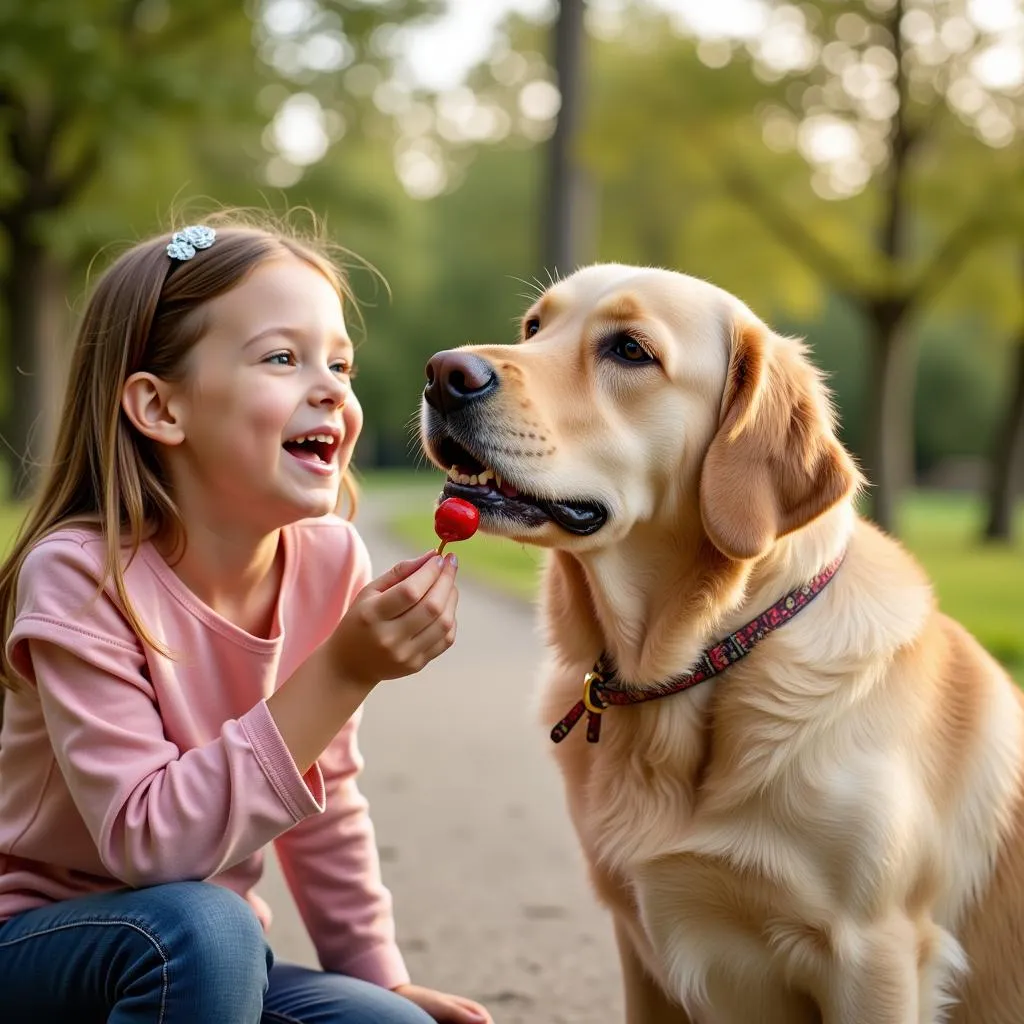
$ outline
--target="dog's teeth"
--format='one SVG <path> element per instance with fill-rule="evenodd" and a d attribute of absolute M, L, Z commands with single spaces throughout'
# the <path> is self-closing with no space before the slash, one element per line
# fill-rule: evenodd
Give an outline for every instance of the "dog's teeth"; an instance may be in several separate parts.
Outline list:
<path fill-rule="evenodd" d="M 492 477 L 493 475 L 492 470 L 486 469 L 475 478 L 480 486 L 485 486 Z"/>
<path fill-rule="evenodd" d="M 497 487 L 500 488 L 502 485 L 502 477 L 495 472 L 494 475 L 495 482 Z"/>
<path fill-rule="evenodd" d="M 454 466 L 448 470 L 447 475 L 448 479 L 454 482 L 458 482 L 459 474 Z"/>
<path fill-rule="evenodd" d="M 469 477 L 469 481 L 470 485 L 475 486 L 479 483 L 479 479 L 478 475 L 474 474 Z"/>

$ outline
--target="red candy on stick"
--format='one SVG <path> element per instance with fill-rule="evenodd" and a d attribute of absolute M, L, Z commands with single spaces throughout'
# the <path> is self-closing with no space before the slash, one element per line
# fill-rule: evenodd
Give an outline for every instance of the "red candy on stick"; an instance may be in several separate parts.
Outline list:
<path fill-rule="evenodd" d="M 479 523 L 479 511 L 473 504 L 460 498 L 450 497 L 441 502 L 435 510 L 434 523 L 435 532 L 442 541 L 436 552 L 441 555 L 446 544 L 450 542 L 469 539 L 477 530 Z"/>

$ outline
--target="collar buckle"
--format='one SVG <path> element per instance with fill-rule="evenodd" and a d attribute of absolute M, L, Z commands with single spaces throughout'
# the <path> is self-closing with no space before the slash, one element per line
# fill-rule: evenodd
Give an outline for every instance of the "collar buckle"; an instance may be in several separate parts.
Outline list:
<path fill-rule="evenodd" d="M 600 696 L 592 691 L 595 684 L 600 684 L 605 681 L 603 676 L 600 672 L 592 670 L 587 672 L 584 677 L 582 699 L 586 710 L 592 714 L 603 714 L 607 707 L 601 700 Z"/>

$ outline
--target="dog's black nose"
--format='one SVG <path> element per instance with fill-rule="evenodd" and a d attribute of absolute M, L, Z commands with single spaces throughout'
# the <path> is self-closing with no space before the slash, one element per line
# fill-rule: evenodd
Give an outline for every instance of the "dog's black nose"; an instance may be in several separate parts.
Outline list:
<path fill-rule="evenodd" d="M 427 384 L 424 389 L 424 397 L 428 404 L 440 412 L 448 413 L 463 408 L 471 402 L 486 397 L 498 388 L 498 377 L 493 367 L 483 359 L 464 351 L 449 350 L 437 353 L 431 358 L 426 367 Z"/>

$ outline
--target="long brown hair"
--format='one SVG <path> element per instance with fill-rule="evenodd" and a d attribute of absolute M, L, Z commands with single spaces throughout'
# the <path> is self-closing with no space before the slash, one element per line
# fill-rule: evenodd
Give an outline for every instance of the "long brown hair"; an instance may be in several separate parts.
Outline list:
<path fill-rule="evenodd" d="M 325 242 L 302 236 L 285 225 L 251 222 L 237 213 L 220 213 L 203 221 L 217 230 L 216 242 L 187 261 L 171 259 L 166 252 L 170 232 L 137 244 L 121 255 L 99 279 L 85 309 L 75 343 L 54 453 L 13 547 L 0 568 L 0 615 L 4 638 L 10 635 L 15 616 L 18 577 L 27 554 L 42 538 L 68 523 L 86 522 L 98 525 L 106 541 L 104 581 L 111 578 L 130 625 L 143 639 L 157 647 L 132 606 L 124 583 L 123 561 L 126 540 L 130 560 L 146 535 L 166 532 L 176 546 L 184 541 L 184 527 L 153 446 L 134 429 L 121 407 L 123 385 L 129 376 L 143 370 L 170 381 L 181 379 L 187 354 L 206 330 L 204 304 L 238 285 L 262 261 L 289 252 L 324 273 L 344 301 L 353 302 L 343 270 L 330 257 Z M 0 643 L 0 683 L 12 689 L 18 684 L 4 646 Z M 356 486 L 347 468 L 342 483 L 350 517 L 356 508 Z"/>

